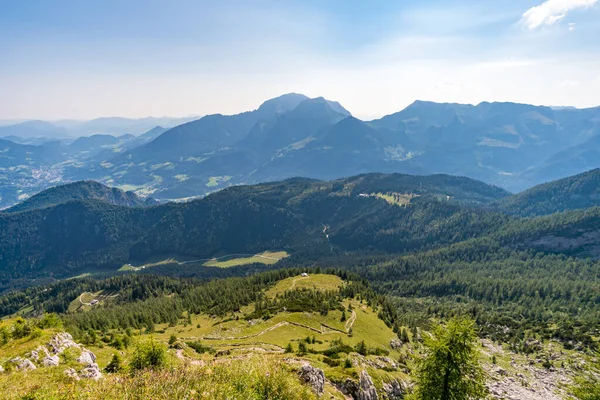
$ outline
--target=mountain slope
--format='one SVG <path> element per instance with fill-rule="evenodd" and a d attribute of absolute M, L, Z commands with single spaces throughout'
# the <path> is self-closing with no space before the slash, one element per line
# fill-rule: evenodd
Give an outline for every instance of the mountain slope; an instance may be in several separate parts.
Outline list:
<path fill-rule="evenodd" d="M 140 198 L 132 192 L 125 192 L 116 188 L 111 188 L 94 181 L 81 181 L 54 187 L 45 190 L 8 209 L 4 212 L 17 212 L 49 207 L 59 204 L 77 200 L 89 200 L 93 199 L 102 201 L 114 205 L 132 207 L 141 206 L 152 204 L 152 200 L 144 200 Z"/>
<path fill-rule="evenodd" d="M 229 116 L 218 114 L 207 116 L 195 121 L 180 125 L 167 131 L 148 144 L 132 152 L 133 158 L 145 159 L 152 156 L 154 161 L 177 159 L 192 155 L 200 155 L 232 145 L 242 139 L 259 120 L 272 118 L 279 113 L 288 111 L 296 107 L 306 97 L 296 94 L 288 94 L 268 101 L 262 104 L 257 110 Z"/>
<path fill-rule="evenodd" d="M 600 169 L 596 169 L 581 174 L 537 186 L 523 192 L 503 199 L 498 202 L 498 208 L 503 212 L 523 217 L 545 215 L 568 210 L 587 208 L 596 206 L 600 206 Z"/>

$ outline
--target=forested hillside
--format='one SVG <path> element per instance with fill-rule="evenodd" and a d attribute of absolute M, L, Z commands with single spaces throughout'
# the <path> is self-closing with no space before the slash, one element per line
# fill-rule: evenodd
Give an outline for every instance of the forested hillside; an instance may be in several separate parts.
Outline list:
<path fill-rule="evenodd" d="M 155 201 L 151 199 L 142 199 L 132 192 L 126 192 L 116 188 L 111 188 L 97 182 L 91 181 L 81 181 L 65 185 L 56 186 L 45 190 L 4 211 L 7 212 L 16 212 L 48 207 L 71 201 L 84 200 L 99 200 L 114 205 L 131 207 L 151 205 L 155 204 Z"/>
<path fill-rule="evenodd" d="M 100 200 L 71 201 L 53 206 L 16 213 L 0 213 L 0 263 L 3 288 L 41 278 L 63 278 L 86 272 L 115 271 L 125 264 L 180 257 L 191 261 L 232 254 L 255 254 L 269 250 L 281 250 L 304 257 L 329 256 L 338 252 L 393 254 L 430 249 L 475 238 L 489 237 L 500 245 L 523 250 L 527 249 L 581 256 L 600 256 L 597 209 L 570 212 L 534 219 L 518 219 L 493 210 L 511 199 L 505 191 L 473 180 L 440 175 L 424 176 L 369 174 L 330 182 L 296 179 L 260 185 L 232 187 L 199 200 L 178 204 L 174 203 L 145 208 L 116 206 Z M 71 198 L 66 186 L 55 190 L 60 196 L 47 196 L 49 203 Z M 81 186 L 75 185 L 74 195 L 79 196 Z"/>
<path fill-rule="evenodd" d="M 298 179 L 262 185 L 233 187 L 196 201 L 145 208 L 115 206 L 99 200 L 73 201 L 46 208 L 0 215 L 0 265 L 5 273 L 1 283 L 6 287 L 12 280 L 21 278 L 64 277 L 79 273 L 87 268 L 115 270 L 127 262 L 172 254 L 185 255 L 199 259 L 211 257 L 216 254 L 251 253 L 280 248 L 296 252 L 319 254 L 334 250 L 400 252 L 432 247 L 463 240 L 489 232 L 506 221 L 507 216 L 465 207 L 492 202 L 507 195 L 505 191 L 469 179 L 444 176 L 418 177 L 403 175 L 365 175 L 336 181 L 326 182 Z"/>
<path fill-rule="evenodd" d="M 498 208 L 503 212 L 519 216 L 526 217 L 544 215 L 575 209 L 582 209 L 596 206 L 600 206 L 600 169 L 595 169 L 584 173 L 540 185 L 515 195 L 503 199 L 498 202 Z"/>

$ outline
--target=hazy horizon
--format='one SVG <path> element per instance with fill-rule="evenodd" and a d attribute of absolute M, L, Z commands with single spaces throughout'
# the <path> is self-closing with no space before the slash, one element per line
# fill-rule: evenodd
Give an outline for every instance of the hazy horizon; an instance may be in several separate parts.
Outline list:
<path fill-rule="evenodd" d="M 171 2 L 133 0 L 126 2 L 111 0 L 95 3 L 66 0 L 55 2 L 36 0 L 26 3 L 13 1 L 0 3 L 0 88 L 0 120 L 87 120 L 103 117 L 143 118 L 149 116 L 198 116 L 217 113 L 232 114 L 254 109 L 266 100 L 291 91 L 338 101 L 356 117 L 369 120 L 402 110 L 416 99 L 473 104 L 485 101 L 502 101 L 553 106 L 594 107 L 599 105 L 600 69 L 600 0 L 540 0 L 508 1 L 488 0 L 477 3 L 445 0 L 424 3 L 412 1 L 365 3 L 356 1 L 250 2 L 217 3 L 182 0 Z"/>
<path fill-rule="evenodd" d="M 95 120 L 104 119 L 129 119 L 133 120 L 154 119 L 172 119 L 201 118 L 209 114 L 193 114 L 189 115 L 149 115 L 138 117 L 132 117 L 120 115 L 103 115 L 85 119 L 58 118 L 54 119 L 31 118 L 11 119 L 0 119 L 0 126 L 3 126 L 35 121 L 40 121 L 52 123 L 83 123 Z M 600 107 L 600 100 L 598 104 L 587 107 L 579 107 L 568 105 L 530 104 L 535 106 L 554 108 L 566 108 L 577 109 L 596 108 Z M 349 110 L 354 117 L 367 121 L 381 118 L 389 114 L 362 117 Z M 263 102 L 272 99 L 270 98 L 257 103 L 255 107 L 247 109 L 241 109 L 226 115 L 232 115 L 257 109 Z M 415 102 L 419 101 L 428 102 L 436 102 L 432 100 L 422 99 L 415 99 L 403 107 L 393 112 L 393 113 L 401 111 Z M 481 103 L 488 102 L 500 102 L 493 100 L 485 100 L 475 103 L 465 103 L 456 102 L 453 104 L 459 104 L 476 106 Z M 328 100 L 338 101 L 343 107 L 345 102 L 335 99 L 328 99 Z M 519 103 L 512 101 L 503 101 L 510 103 Z M 437 102 L 440 103 L 450 103 L 448 102 Z M 530 103 L 521 103 L 522 104 L 528 104 Z"/>

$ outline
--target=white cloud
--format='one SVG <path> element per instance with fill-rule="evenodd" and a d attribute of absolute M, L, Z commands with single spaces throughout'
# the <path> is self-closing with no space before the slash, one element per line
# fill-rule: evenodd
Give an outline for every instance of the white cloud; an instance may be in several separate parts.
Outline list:
<path fill-rule="evenodd" d="M 523 22 L 528 29 L 535 29 L 544 25 L 552 25 L 561 20 L 572 10 L 591 7 L 596 4 L 599 0 L 547 0 L 541 4 L 526 11 L 522 17 L 522 24 Z"/>
<path fill-rule="evenodd" d="M 573 23 L 569 23 L 569 28 L 568 26 L 569 31 L 573 32 L 575 29 L 575 25 L 577 24 Z"/>
<path fill-rule="evenodd" d="M 574 88 L 580 86 L 580 82 L 576 80 L 568 79 L 564 81 L 559 83 L 559 86 L 569 88 Z"/>
<path fill-rule="evenodd" d="M 522 59 L 517 59 L 507 58 L 509 59 L 504 59 L 489 61 L 482 62 L 474 64 L 476 67 L 485 68 L 491 68 L 495 69 L 504 68 L 512 68 L 527 67 L 531 66 L 535 64 L 535 62 L 531 60 Z"/>

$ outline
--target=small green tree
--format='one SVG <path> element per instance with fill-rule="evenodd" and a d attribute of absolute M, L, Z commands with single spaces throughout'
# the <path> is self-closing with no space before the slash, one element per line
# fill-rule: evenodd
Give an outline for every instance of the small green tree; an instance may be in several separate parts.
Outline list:
<path fill-rule="evenodd" d="M 345 311 L 342 311 L 341 322 L 345 322 L 347 318 L 346 315 Z"/>
<path fill-rule="evenodd" d="M 410 340 L 407 329 L 406 328 L 402 328 L 399 333 L 399 339 L 404 343 L 409 343 L 410 341 Z"/>
<path fill-rule="evenodd" d="M 138 342 L 135 348 L 130 361 L 130 367 L 132 371 L 147 369 L 159 369 L 165 366 L 166 362 L 166 350 L 165 346 L 157 342 L 151 336 L 150 340 L 142 341 Z"/>
<path fill-rule="evenodd" d="M 289 343 L 288 344 L 285 349 L 285 353 L 293 353 L 293 347 L 291 343 L 291 342 Z"/>
<path fill-rule="evenodd" d="M 368 349 L 364 341 L 365 340 L 363 340 L 356 345 L 355 350 L 358 353 L 364 356 L 366 356 L 368 353 Z"/>
<path fill-rule="evenodd" d="M 423 335 L 423 341 L 428 353 L 419 363 L 417 370 L 417 384 L 413 399 L 418 400 L 468 400 L 483 399 L 488 394 L 484 382 L 484 376 L 483 371 L 477 360 L 477 349 L 476 342 L 477 338 L 474 321 L 466 318 L 457 318 L 450 320 L 446 326 L 439 325 L 434 328 L 432 336 Z"/>
<path fill-rule="evenodd" d="M 115 373 L 119 372 L 123 369 L 121 357 L 118 354 L 114 353 L 111 360 L 107 365 L 104 370 L 108 373 Z"/>
<path fill-rule="evenodd" d="M 169 345 L 173 345 L 177 340 L 177 336 L 173 334 L 171 335 L 170 335 L 168 343 Z"/>
<path fill-rule="evenodd" d="M 299 355 L 303 355 L 307 353 L 307 348 L 305 343 L 304 342 L 300 342 L 298 346 L 298 350 L 297 354 Z"/>

